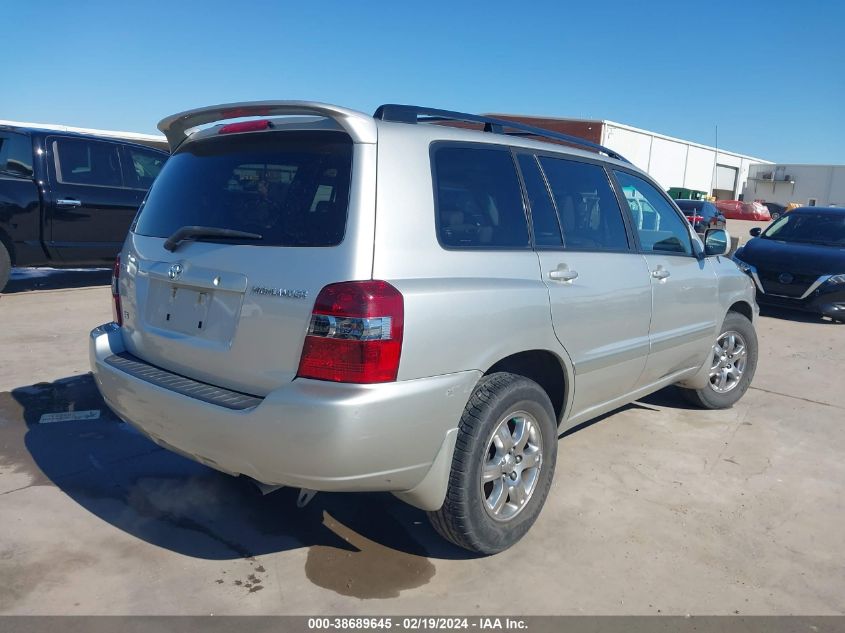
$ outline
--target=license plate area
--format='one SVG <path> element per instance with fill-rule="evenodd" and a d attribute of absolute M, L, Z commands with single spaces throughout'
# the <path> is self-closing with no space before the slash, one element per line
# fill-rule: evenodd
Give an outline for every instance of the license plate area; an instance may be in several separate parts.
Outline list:
<path fill-rule="evenodd" d="M 200 336 L 204 329 L 209 329 L 209 310 L 214 298 L 214 291 L 204 289 L 200 290 L 173 285 L 169 285 L 166 289 L 165 300 L 158 305 L 155 314 L 153 324 L 160 328 L 191 335 Z"/>

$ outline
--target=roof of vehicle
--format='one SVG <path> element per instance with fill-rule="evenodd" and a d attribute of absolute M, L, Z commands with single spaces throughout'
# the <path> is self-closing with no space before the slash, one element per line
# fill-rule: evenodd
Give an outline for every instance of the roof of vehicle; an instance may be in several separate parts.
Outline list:
<path fill-rule="evenodd" d="M 158 127 L 167 137 L 173 150 L 186 140 L 194 141 L 217 134 L 226 120 L 258 117 L 272 121 L 275 129 L 328 129 L 345 130 L 356 142 L 367 143 L 377 142 L 378 130 L 390 130 L 401 134 L 422 136 L 430 141 L 448 140 L 486 143 L 531 149 L 537 151 L 549 151 L 587 158 L 596 159 L 645 173 L 620 157 L 600 155 L 596 151 L 582 149 L 559 143 L 540 140 L 493 131 L 484 131 L 460 126 L 460 121 L 436 121 L 402 122 L 383 120 L 362 112 L 323 103 L 299 101 L 267 101 L 221 104 L 175 114 L 160 121 Z M 194 131 L 210 123 L 218 123 L 210 127 Z M 414 108 L 416 106 L 394 106 Z M 261 131 L 243 133 L 262 133 Z"/>
<path fill-rule="evenodd" d="M 804 213 L 817 213 L 819 212 L 826 213 L 845 214 L 845 207 L 835 207 L 803 206 L 794 208 L 789 214 Z"/>
<path fill-rule="evenodd" d="M 110 140 L 132 145 L 153 149 L 167 153 L 166 140 L 163 136 L 130 132 L 83 128 L 61 125 L 22 122 L 7 120 L 0 120 L 0 130 L 8 130 L 29 133 L 33 132 L 45 134 L 60 132 L 64 135 L 79 138 L 94 138 Z"/>

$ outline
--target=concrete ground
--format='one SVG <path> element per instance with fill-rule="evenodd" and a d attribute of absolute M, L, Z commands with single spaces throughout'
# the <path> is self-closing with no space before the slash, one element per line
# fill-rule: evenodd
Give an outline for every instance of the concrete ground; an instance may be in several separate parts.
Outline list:
<path fill-rule="evenodd" d="M 420 512 L 384 494 L 318 495 L 303 511 L 295 507 L 295 491 L 283 490 L 263 497 L 248 485 L 160 449 L 114 418 L 103 405 L 87 372 L 87 332 L 110 318 L 109 290 L 107 273 L 67 273 L 56 280 L 15 279 L 0 304 L 0 614 L 331 614 L 845 614 L 845 388 L 845 326 L 790 313 L 767 314 L 758 323 L 761 353 L 757 377 L 744 399 L 730 411 L 708 412 L 689 408 L 671 387 L 561 438 L 555 480 L 545 510 L 527 537 L 511 550 L 489 558 L 474 558 L 440 540 Z M 43 412 L 100 411 L 100 419 L 39 423 Z"/>

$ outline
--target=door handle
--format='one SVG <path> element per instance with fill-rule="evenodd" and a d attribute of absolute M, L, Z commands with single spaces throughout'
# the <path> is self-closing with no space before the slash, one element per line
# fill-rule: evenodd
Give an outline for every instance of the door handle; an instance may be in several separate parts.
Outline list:
<path fill-rule="evenodd" d="M 56 205 L 60 207 L 82 207 L 82 202 L 78 200 L 74 199 L 56 199 Z"/>
<path fill-rule="evenodd" d="M 570 270 L 567 265 L 562 263 L 556 269 L 549 271 L 548 275 L 550 279 L 557 281 L 570 282 L 578 277 L 578 272 L 574 270 Z"/>
<path fill-rule="evenodd" d="M 651 271 L 651 276 L 656 279 L 660 280 L 664 280 L 670 276 L 670 272 L 663 267 L 662 265 L 658 265 L 655 270 Z"/>

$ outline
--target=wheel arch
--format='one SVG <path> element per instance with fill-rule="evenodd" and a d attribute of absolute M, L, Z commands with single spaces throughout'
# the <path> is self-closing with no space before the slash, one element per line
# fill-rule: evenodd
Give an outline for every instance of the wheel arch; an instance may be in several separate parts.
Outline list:
<path fill-rule="evenodd" d="M 746 301 L 739 300 L 733 303 L 728 309 L 727 313 L 734 312 L 741 314 L 746 317 L 750 321 L 754 322 L 754 311 L 751 305 Z"/>
<path fill-rule="evenodd" d="M 495 362 L 485 371 L 484 375 L 500 372 L 507 372 L 522 376 L 538 383 L 549 396 L 557 418 L 558 425 L 560 425 L 568 408 L 572 393 L 571 387 L 573 383 L 571 369 L 565 361 L 558 355 L 548 350 L 542 349 L 534 349 L 514 353 L 500 359 Z"/>

